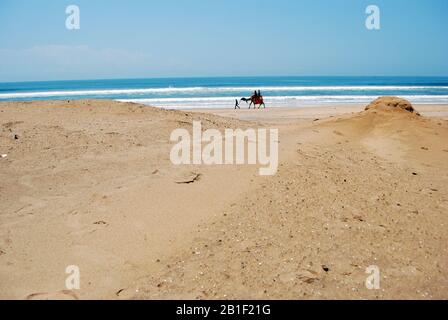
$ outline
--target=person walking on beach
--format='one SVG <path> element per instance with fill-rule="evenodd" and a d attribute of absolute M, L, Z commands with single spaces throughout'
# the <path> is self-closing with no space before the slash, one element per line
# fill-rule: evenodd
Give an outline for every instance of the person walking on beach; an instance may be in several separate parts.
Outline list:
<path fill-rule="evenodd" d="M 240 109 L 239 103 L 237 99 L 235 99 L 235 109 L 238 109 L 236 108 Z"/>

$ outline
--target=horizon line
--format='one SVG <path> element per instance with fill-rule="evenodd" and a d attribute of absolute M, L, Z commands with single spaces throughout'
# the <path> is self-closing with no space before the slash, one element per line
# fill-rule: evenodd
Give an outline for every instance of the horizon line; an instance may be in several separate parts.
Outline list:
<path fill-rule="evenodd" d="M 215 76 L 166 76 L 144 77 L 127 77 L 121 78 L 117 77 L 105 78 L 87 78 L 69 79 L 47 80 L 28 80 L 6 81 L 0 81 L 0 84 L 19 83 L 55 82 L 89 81 L 103 81 L 124 80 L 128 80 L 171 79 L 200 79 L 237 78 L 316 78 L 320 77 L 325 78 L 448 78 L 448 75 L 256 75 L 247 75 L 225 76 L 213 75 Z"/>

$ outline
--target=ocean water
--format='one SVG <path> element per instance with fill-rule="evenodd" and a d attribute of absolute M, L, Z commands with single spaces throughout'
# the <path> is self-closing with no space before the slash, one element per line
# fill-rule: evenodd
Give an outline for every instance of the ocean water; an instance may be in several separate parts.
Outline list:
<path fill-rule="evenodd" d="M 290 106 L 310 106 L 326 104 L 365 104 L 379 96 L 388 95 L 394 95 L 406 98 L 415 104 L 448 104 L 448 77 L 216 77 L 214 78 L 180 78 L 93 80 L 73 81 L 31 82 L 0 83 L 0 101 L 55 100 L 94 99 L 110 99 L 134 102 L 160 107 L 173 109 L 182 108 L 234 108 L 235 99 L 250 96 L 254 90 L 260 90 L 265 98 L 267 107 Z M 241 107 L 246 107 L 246 103 L 241 103 Z"/>

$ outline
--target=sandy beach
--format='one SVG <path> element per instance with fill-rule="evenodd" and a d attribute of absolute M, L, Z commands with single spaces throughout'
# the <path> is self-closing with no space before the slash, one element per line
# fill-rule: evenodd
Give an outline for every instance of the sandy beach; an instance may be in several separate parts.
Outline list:
<path fill-rule="evenodd" d="M 106 100 L 0 102 L 0 113 L 0 195 L 0 299 L 369 299 L 448 299 L 448 106 L 444 105 L 414 105 L 421 116 L 401 110 L 364 110 L 364 105 L 279 108 L 260 110 L 207 109 L 174 111 Z M 254 165 L 216 166 L 203 165 L 175 166 L 170 161 L 170 133 L 177 128 L 191 129 L 194 120 L 202 122 L 203 129 L 248 128 L 279 128 L 279 169 L 276 175 L 263 177 Z M 69 264 L 79 266 L 82 284 L 79 290 L 66 290 L 66 268 Z M 377 265 L 381 272 L 381 290 L 370 290 L 365 287 L 366 267 Z"/>

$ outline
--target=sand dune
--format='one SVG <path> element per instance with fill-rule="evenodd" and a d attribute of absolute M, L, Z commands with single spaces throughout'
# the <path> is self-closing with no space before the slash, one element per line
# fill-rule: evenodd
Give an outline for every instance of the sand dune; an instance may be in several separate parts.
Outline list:
<path fill-rule="evenodd" d="M 448 120 L 425 117 L 426 112 L 442 114 L 447 107 L 416 107 L 423 117 L 404 111 L 377 109 L 319 109 L 302 117 L 303 110 L 281 112 L 276 110 L 207 111 L 203 113 L 161 110 L 130 104 L 107 101 L 0 103 L 0 153 L 8 155 L 0 160 L 0 292 L 0 298 L 38 299 L 47 298 L 139 298 L 150 299 L 191 298 L 197 299 L 236 298 L 274 299 L 365 298 L 379 299 L 402 298 L 448 298 L 447 212 L 448 208 Z M 260 177 L 255 166 L 174 166 L 169 162 L 170 132 L 179 126 L 189 128 L 193 120 L 201 120 L 205 128 L 277 127 L 280 131 L 280 164 L 278 173 L 272 177 Z M 65 290 L 65 267 L 74 264 L 81 269 L 81 290 Z M 365 268 L 375 264 L 381 269 L 381 290 L 367 290 Z M 198 174 L 201 178 L 189 184 L 178 183 Z"/>

